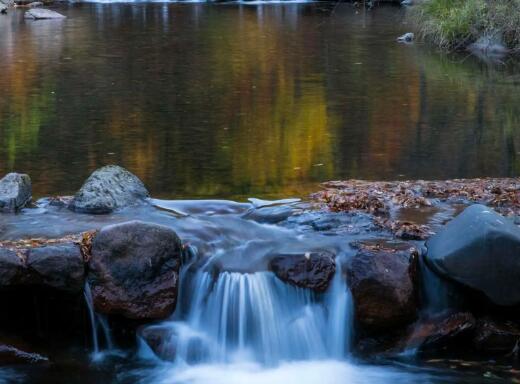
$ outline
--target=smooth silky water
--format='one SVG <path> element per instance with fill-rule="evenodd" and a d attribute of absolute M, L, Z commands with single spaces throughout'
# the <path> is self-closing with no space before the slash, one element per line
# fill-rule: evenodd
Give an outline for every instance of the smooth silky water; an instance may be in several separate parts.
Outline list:
<path fill-rule="evenodd" d="M 413 360 L 369 363 L 354 359 L 349 353 L 353 334 L 351 298 L 339 265 L 354 253 L 348 243 L 373 237 L 370 221 L 362 216 L 307 213 L 305 203 L 285 201 L 272 204 L 257 199 L 246 203 L 246 197 L 301 197 L 318 188 L 319 181 L 351 177 L 369 179 L 438 178 L 515 175 L 518 171 L 520 79 L 513 63 L 487 64 L 465 56 L 443 56 L 418 44 L 410 46 L 395 44 L 395 37 L 410 29 L 403 21 L 404 11 L 397 7 L 382 7 L 370 12 L 343 3 L 267 4 L 82 3 L 54 5 L 69 18 L 63 21 L 26 22 L 20 9 L 0 18 L 0 173 L 16 170 L 31 174 L 35 197 L 74 193 L 92 170 L 109 162 L 123 165 L 141 177 L 154 196 L 167 199 L 201 198 L 205 201 L 151 200 L 150 205 L 101 216 L 78 215 L 51 205 L 46 199 L 17 215 L 1 216 L 0 239 L 63 235 L 137 218 L 173 227 L 192 251 L 182 267 L 179 306 L 170 319 L 152 326 L 167 328 L 172 336 L 164 342 L 176 348 L 175 358 L 169 362 L 158 361 L 141 341 L 137 356 L 122 355 L 112 343 L 105 320 L 90 310 L 93 349 L 89 360 L 74 363 L 58 361 L 47 367 L 0 368 L 0 383 L 262 383 L 467 383 L 487 382 L 480 372 L 459 373 L 428 368 Z M 307 252 L 314 249 L 327 250 L 337 255 L 338 270 L 327 292 L 319 294 L 284 284 L 267 271 L 266 256 L 274 252 L 286 253 Z M 207 200 L 224 198 L 242 201 Z"/>
<path fill-rule="evenodd" d="M 6 382 L 41 383 L 71 382 L 86 383 L 240 383 L 392 383 L 396 381 L 410 383 L 481 382 L 481 373 L 475 372 L 457 373 L 419 365 L 412 355 L 401 361 L 363 362 L 350 356 L 351 340 L 354 335 L 352 299 L 346 284 L 342 266 L 356 251 L 349 244 L 358 241 L 390 236 L 375 232 L 368 216 L 311 211 L 305 201 L 289 200 L 271 202 L 255 199 L 243 203 L 221 200 L 166 200 L 150 199 L 147 205 L 123 210 L 110 215 L 89 216 L 70 212 L 67 208 L 54 206 L 46 199 L 40 199 L 35 208 L 25 209 L 19 215 L 5 215 L 0 240 L 31 236 L 35 237 L 58 236 L 134 219 L 138 219 L 169 226 L 177 232 L 186 246 L 180 278 L 179 300 L 175 313 L 167 320 L 148 326 L 162 329 L 161 348 L 174 352 L 168 361 L 160 361 L 142 339 L 137 339 L 138 349 L 135 354 L 120 350 L 111 341 L 111 331 L 102 317 L 92 311 L 92 301 L 87 285 L 85 295 L 91 326 L 92 349 L 87 360 L 56 359 L 51 366 L 14 368 L 0 371 L 0 378 Z M 319 250 L 336 254 L 336 272 L 326 292 L 319 293 L 285 284 L 268 271 L 268 260 L 273 253 L 300 254 Z"/>

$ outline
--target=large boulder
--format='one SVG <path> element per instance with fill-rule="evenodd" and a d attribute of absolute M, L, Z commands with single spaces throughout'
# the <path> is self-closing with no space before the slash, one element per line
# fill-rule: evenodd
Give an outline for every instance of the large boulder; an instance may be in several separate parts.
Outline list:
<path fill-rule="evenodd" d="M 0 212 L 13 212 L 23 207 L 28 203 L 29 203 L 32 197 L 32 189 L 30 177 L 26 174 L 10 173 L 0 180 Z"/>
<path fill-rule="evenodd" d="M 167 227 L 138 221 L 132 221 L 103 228 L 94 239 L 92 246 L 92 255 L 89 264 L 88 280 L 91 288 L 95 309 L 101 313 L 119 315 L 132 319 L 145 320 L 160 319 L 168 317 L 174 310 L 176 303 L 178 287 L 178 275 L 182 250 L 181 241 L 173 230 Z"/>
<path fill-rule="evenodd" d="M 24 273 L 24 265 L 22 260 L 15 251 L 3 248 L 0 248 L 0 287 L 8 287 L 17 284 L 20 278 Z"/>
<path fill-rule="evenodd" d="M 67 17 L 55 11 L 49 9 L 45 9 L 35 8 L 27 11 L 24 16 L 27 19 L 37 20 L 50 19 L 63 19 Z"/>
<path fill-rule="evenodd" d="M 65 243 L 56 245 L 33 248 L 28 251 L 26 261 L 26 266 L 28 269 L 28 283 L 36 285 L 42 285 L 66 291 L 75 292 L 80 292 L 84 289 L 85 275 L 85 270 L 83 257 L 78 246 L 72 243 Z"/>
<path fill-rule="evenodd" d="M 330 282 L 334 275 L 336 269 L 334 255 L 326 251 L 310 252 L 303 254 L 284 254 L 273 257 L 270 262 L 270 269 L 274 272 L 277 277 L 283 281 L 296 286 L 304 288 L 308 288 L 320 292 L 325 291 L 328 287 Z"/>
<path fill-rule="evenodd" d="M 509 306 L 520 304 L 520 229 L 511 221 L 482 205 L 473 205 L 468 208 L 444 227 L 439 233 L 428 240 L 426 244 L 427 250 L 425 260 L 427 264 L 433 271 L 446 278 L 484 293 L 493 302 L 498 305 Z"/>
<path fill-rule="evenodd" d="M 379 332 L 387 330 L 393 330 L 398 327 L 406 325 L 415 319 L 417 308 L 417 295 L 415 283 L 417 250 L 374 249 L 362 248 L 353 257 L 347 265 L 347 280 L 353 296 L 356 321 L 363 330 L 369 332 Z"/>
<path fill-rule="evenodd" d="M 74 197 L 69 207 L 71 210 L 82 213 L 101 214 L 109 213 L 115 210 L 137 204 L 142 202 L 145 198 L 149 197 L 149 193 L 139 178 L 123 168 L 115 165 L 110 165 L 101 168 L 92 173 Z"/>

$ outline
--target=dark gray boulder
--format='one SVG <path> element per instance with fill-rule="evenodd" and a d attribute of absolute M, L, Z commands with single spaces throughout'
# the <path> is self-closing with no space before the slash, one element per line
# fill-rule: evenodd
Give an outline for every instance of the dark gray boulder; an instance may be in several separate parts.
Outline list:
<path fill-rule="evenodd" d="M 82 254 L 78 246 L 72 243 L 63 244 L 33 248 L 28 251 L 26 262 L 28 283 L 32 285 L 42 285 L 70 292 L 80 292 L 84 289 L 85 275 L 85 268 Z"/>
<path fill-rule="evenodd" d="M 13 212 L 23 207 L 28 203 L 29 203 L 32 197 L 32 189 L 30 177 L 26 174 L 10 173 L 0 180 L 0 212 Z"/>
<path fill-rule="evenodd" d="M 427 250 L 425 261 L 434 272 L 446 278 L 484 293 L 491 301 L 498 305 L 509 306 L 520 304 L 520 229 L 511 221 L 482 205 L 473 205 L 468 208 L 444 227 L 439 233 L 428 240 L 426 244 Z"/>
<path fill-rule="evenodd" d="M 270 270 L 274 272 L 277 277 L 283 281 L 299 287 L 311 289 L 320 292 L 325 291 L 328 287 L 330 282 L 334 275 L 336 268 L 334 255 L 326 251 L 310 252 L 304 254 L 283 254 L 273 257 L 270 262 Z"/>
<path fill-rule="evenodd" d="M 391 330 L 409 323 L 415 319 L 418 305 L 415 279 L 417 254 L 417 250 L 369 249 L 361 248 L 347 265 L 347 280 L 353 296 L 355 317 L 357 323 L 364 331 L 370 333 Z"/>
<path fill-rule="evenodd" d="M 63 19 L 67 17 L 59 13 L 49 9 L 45 9 L 35 8 L 31 9 L 24 14 L 24 18 L 29 19 L 37 20 L 50 19 Z"/>
<path fill-rule="evenodd" d="M 168 317 L 174 310 L 176 303 L 178 288 L 178 278 L 182 249 L 181 241 L 173 230 L 167 227 L 138 221 L 133 221 L 105 227 L 98 233 L 93 242 L 88 277 L 96 310 L 101 313 L 123 316 L 132 319 L 145 320 L 162 319 Z"/>
<path fill-rule="evenodd" d="M 82 213 L 101 214 L 106 214 L 118 209 L 138 204 L 143 202 L 145 198 L 149 197 L 149 193 L 139 178 L 123 168 L 115 165 L 110 165 L 101 168 L 92 173 L 74 197 L 69 207 L 73 211 Z"/>
<path fill-rule="evenodd" d="M 24 273 L 24 265 L 22 259 L 17 255 L 15 251 L 3 248 L 0 248 L 0 288 L 4 287 L 8 287 L 17 284 L 19 280 Z"/>

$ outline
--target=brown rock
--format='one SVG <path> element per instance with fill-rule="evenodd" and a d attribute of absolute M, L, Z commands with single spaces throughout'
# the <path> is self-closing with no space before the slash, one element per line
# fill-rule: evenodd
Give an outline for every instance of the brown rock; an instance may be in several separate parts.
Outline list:
<path fill-rule="evenodd" d="M 355 317 L 362 329 L 371 332 L 378 332 L 388 330 L 393 330 L 397 327 L 404 326 L 415 319 L 417 307 L 416 292 L 414 281 L 415 268 L 414 257 L 418 257 L 416 251 L 404 251 L 385 249 L 372 249 L 362 248 L 352 259 L 347 267 L 347 278 L 354 299 Z"/>
<path fill-rule="evenodd" d="M 95 238 L 92 244 L 92 257 L 89 264 L 90 268 L 88 278 L 96 310 L 101 313 L 117 315 L 132 319 L 143 320 L 162 319 L 168 317 L 175 309 L 178 287 L 178 275 L 182 249 L 180 240 L 174 231 L 168 227 L 137 221 L 132 221 L 103 228 Z"/>
<path fill-rule="evenodd" d="M 475 329 L 476 321 L 472 313 L 464 312 L 454 313 L 442 314 L 428 318 L 422 319 L 413 326 L 405 339 L 404 348 L 416 348 L 421 352 L 440 350 L 444 349 L 455 343 L 462 338 L 467 337 Z"/>
<path fill-rule="evenodd" d="M 325 250 L 320 252 L 311 252 L 304 254 L 287 254 L 279 255 L 273 258 L 270 263 L 270 269 L 274 272 L 277 277 L 283 281 L 296 286 L 304 288 L 312 289 L 319 292 L 325 291 L 334 275 L 336 267 L 333 254 Z"/>

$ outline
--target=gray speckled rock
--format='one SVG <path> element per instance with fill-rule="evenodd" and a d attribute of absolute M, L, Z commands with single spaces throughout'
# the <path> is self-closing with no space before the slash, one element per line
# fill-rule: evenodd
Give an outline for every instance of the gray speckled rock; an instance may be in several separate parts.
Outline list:
<path fill-rule="evenodd" d="M 0 0 L 0 5 L 2 4 L 8 7 L 10 7 L 14 5 L 15 3 L 15 1 L 13 0 Z"/>
<path fill-rule="evenodd" d="M 520 230 L 512 221 L 505 218 L 483 205 L 473 205 L 465 210 L 458 216 L 446 225 L 441 232 L 429 239 L 426 244 L 427 250 L 425 261 L 433 271 L 444 277 L 484 293 L 490 299 L 496 304 L 508 306 L 520 304 Z"/>
<path fill-rule="evenodd" d="M 132 319 L 146 320 L 163 319 L 171 315 L 176 305 L 178 285 L 178 275 L 182 250 L 181 241 L 171 228 L 155 224 L 135 221 L 104 227 L 97 235 L 92 244 L 92 254 L 89 264 L 88 282 L 91 288 L 94 305 L 98 312 L 107 314 L 118 315 Z"/>
<path fill-rule="evenodd" d="M 67 17 L 57 12 L 47 9 L 34 8 L 34 9 L 29 10 L 25 13 L 24 17 L 27 19 L 39 20 L 44 19 L 63 19 Z"/>
<path fill-rule="evenodd" d="M 82 213 L 101 214 L 109 213 L 117 209 L 141 203 L 150 195 L 144 185 L 138 177 L 121 167 L 113 165 L 109 165 L 96 170 L 86 181 L 74 197 L 69 207 L 73 211 Z"/>
<path fill-rule="evenodd" d="M 30 177 L 26 174 L 10 173 L 0 180 L 0 212 L 12 212 L 24 207 L 31 200 L 32 194 L 32 189 Z"/>

